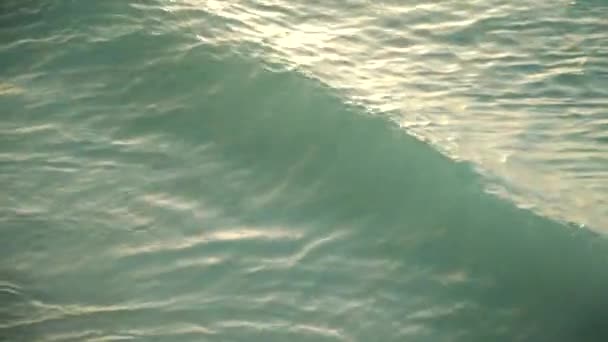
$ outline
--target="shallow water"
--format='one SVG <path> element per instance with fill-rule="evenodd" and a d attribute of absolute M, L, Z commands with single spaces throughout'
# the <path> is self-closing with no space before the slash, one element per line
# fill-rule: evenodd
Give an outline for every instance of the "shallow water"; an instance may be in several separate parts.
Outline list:
<path fill-rule="evenodd" d="M 0 203 L 0 341 L 107 341 L 111 340 L 230 341 L 606 341 L 608 245 L 604 237 L 606 227 L 608 88 L 608 4 L 600 1 L 549 3 L 452 2 L 443 4 L 349 1 L 316 2 L 258 1 L 4 1 L 0 7 L 0 107 L 6 118 L 0 123 L 0 180 L 5 194 Z"/>

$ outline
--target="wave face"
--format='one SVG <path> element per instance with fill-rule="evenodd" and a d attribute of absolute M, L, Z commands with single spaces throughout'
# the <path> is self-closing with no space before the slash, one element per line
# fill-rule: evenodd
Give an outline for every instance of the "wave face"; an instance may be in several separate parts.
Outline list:
<path fill-rule="evenodd" d="M 557 219 L 589 226 L 596 230 L 608 229 L 608 56 L 608 5 L 603 1 L 510 1 L 455 1 L 427 4 L 421 1 L 229 1 L 206 1 L 184 0 L 165 7 L 180 17 L 204 43 L 250 44 L 255 53 L 306 73 L 339 91 L 344 98 L 385 116 L 453 158 L 473 162 L 487 178 L 487 190 L 515 201 L 519 205 Z M 225 25 L 208 25 L 214 19 Z"/>
<path fill-rule="evenodd" d="M 602 233 L 605 169 L 600 167 L 606 148 L 600 132 L 605 118 L 605 78 L 602 18 L 607 6 L 600 2 L 568 4 L 518 3 L 493 7 L 493 2 L 439 5 L 356 2 L 140 1 L 31 1 L 4 1 L 0 7 L 0 106 L 5 118 L 0 123 L 0 180 L 5 194 L 0 206 L 0 341 L 196 341 L 207 340 L 234 341 L 608 341 L 608 242 Z M 594 230 L 580 229 L 577 224 L 590 222 Z"/>

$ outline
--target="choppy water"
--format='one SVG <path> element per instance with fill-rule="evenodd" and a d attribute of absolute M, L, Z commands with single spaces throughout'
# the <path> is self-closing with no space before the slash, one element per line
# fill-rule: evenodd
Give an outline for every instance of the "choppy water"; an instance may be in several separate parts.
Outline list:
<path fill-rule="evenodd" d="M 129 1 L 2 1 L 0 5 L 0 180 L 0 341 L 535 341 L 608 341 L 608 243 L 605 238 L 608 222 L 608 4 L 604 1 L 551 2 L 510 1 L 424 3 L 420 1 Z"/>

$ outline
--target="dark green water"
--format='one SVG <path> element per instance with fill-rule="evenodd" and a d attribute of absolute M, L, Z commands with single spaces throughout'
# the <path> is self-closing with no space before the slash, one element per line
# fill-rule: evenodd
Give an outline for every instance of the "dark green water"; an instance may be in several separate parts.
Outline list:
<path fill-rule="evenodd" d="M 415 83 L 423 73 L 400 74 L 391 67 L 377 74 L 355 61 L 346 62 L 350 49 L 367 41 L 341 42 L 311 52 L 326 38 L 305 36 L 319 27 L 339 35 L 337 26 L 323 24 L 350 18 L 364 31 L 370 21 L 362 17 L 415 11 L 417 4 L 342 2 L 300 4 L 235 1 L 2 1 L 0 8 L 0 182 L 0 341 L 549 341 L 607 341 L 608 333 L 608 245 L 602 224 L 580 228 L 579 223 L 603 222 L 604 201 L 569 208 L 570 198 L 603 198 L 607 171 L 602 167 L 607 151 L 602 131 L 608 121 L 603 93 L 608 68 L 601 58 L 606 53 L 608 32 L 600 30 L 607 5 L 601 1 L 562 5 L 563 20 L 584 43 L 591 73 L 580 76 L 569 88 L 549 77 L 543 100 L 556 88 L 553 100 L 563 99 L 564 117 L 534 112 L 533 95 L 518 100 L 531 103 L 500 107 L 504 117 L 481 116 L 479 110 L 501 102 L 506 94 L 458 93 L 458 81 L 437 77 L 439 67 L 429 57 L 412 62 L 411 69 L 427 70 L 428 80 L 454 90 L 425 100 L 423 87 L 403 97 L 417 104 L 418 112 L 401 112 L 396 98 L 372 96 L 397 93 L 389 78 Z M 545 26 L 534 5 L 490 6 L 454 2 L 465 12 L 452 14 L 440 6 L 421 25 L 441 25 L 459 15 L 466 24 L 472 13 L 497 12 L 506 31 L 520 20 L 536 32 Z M 562 147 L 572 153 L 559 165 L 535 138 L 557 128 L 575 135 L 564 138 Z M 387 38 L 397 30 L 409 39 L 418 36 L 420 48 L 441 44 L 405 22 L 379 20 Z M 493 158 L 505 151 L 490 141 L 500 141 L 520 163 L 513 167 L 493 168 Z M 556 181 L 567 195 L 534 200 L 536 192 L 552 187 Z M 269 32 L 272 22 L 297 36 L 282 44 Z M 482 38 L 465 29 L 451 39 L 464 46 Z M 570 129 L 574 120 L 582 120 L 590 132 L 576 136 Z M 435 113 L 440 97 L 444 108 L 468 108 L 470 115 L 459 111 Z M 487 191 L 493 181 L 512 191 L 497 194 Z M 439 150 L 455 151 L 442 141 L 458 144 L 457 156 Z M 379 51 L 370 40 L 368 61 Z M 433 120 L 460 123 L 438 128 Z M 400 57 L 390 49 L 385 52 L 387 61 Z M 536 177 L 553 164 L 556 172 Z M 494 64 L 507 66 L 510 58 L 494 60 Z M 450 127 L 458 137 L 442 135 Z M 564 207 L 563 217 L 550 215 Z M 518 88 L 522 95 L 533 86 Z M 568 21 L 576 13 L 582 21 Z M 344 70 L 325 61 L 348 66 Z"/>

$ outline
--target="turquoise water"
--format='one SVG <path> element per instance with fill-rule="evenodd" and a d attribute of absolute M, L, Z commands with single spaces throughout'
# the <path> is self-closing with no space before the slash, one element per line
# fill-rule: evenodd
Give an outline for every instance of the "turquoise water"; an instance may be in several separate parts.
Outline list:
<path fill-rule="evenodd" d="M 0 149 L 0 303 L 0 341 L 551 341 L 608 341 L 608 243 L 606 239 L 608 182 L 608 27 L 606 2 L 451 2 L 447 3 L 339 1 L 49 1 L 4 1 L 0 5 Z"/>

